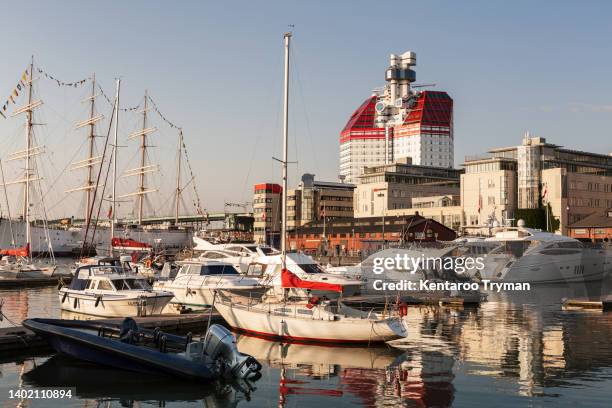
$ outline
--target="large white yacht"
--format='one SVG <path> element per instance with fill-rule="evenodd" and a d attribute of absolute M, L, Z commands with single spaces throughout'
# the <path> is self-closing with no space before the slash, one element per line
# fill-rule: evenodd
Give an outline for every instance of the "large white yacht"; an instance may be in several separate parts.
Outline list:
<path fill-rule="evenodd" d="M 583 282 L 604 279 L 612 270 L 612 253 L 604 248 L 588 248 L 578 240 L 565 236 L 520 226 L 499 228 L 493 230 L 493 236 L 485 238 L 461 238 L 457 240 L 456 255 L 461 256 L 482 257 L 485 267 L 468 272 L 473 277 L 495 281 L 541 283 Z"/>

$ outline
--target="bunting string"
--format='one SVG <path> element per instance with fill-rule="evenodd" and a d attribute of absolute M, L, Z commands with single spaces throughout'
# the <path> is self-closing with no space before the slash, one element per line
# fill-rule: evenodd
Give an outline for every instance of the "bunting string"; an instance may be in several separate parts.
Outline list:
<path fill-rule="evenodd" d="M 101 93 L 106 100 L 109 104 L 109 105 L 114 106 L 114 104 L 108 96 L 104 91 L 102 87 L 98 84 L 98 87 Z M 129 112 L 137 110 L 140 108 L 140 103 L 139 105 L 132 107 L 127 108 L 123 108 L 119 109 L 120 111 L 125 112 Z"/>
<path fill-rule="evenodd" d="M 155 112 L 159 115 L 162 120 L 168 124 L 171 128 L 176 129 L 182 132 L 182 128 L 169 120 L 162 114 L 154 100 L 148 95 L 148 99 L 151 103 Z M 193 204 L 196 209 L 197 213 L 201 215 L 206 215 L 206 219 L 209 216 L 202 209 L 201 202 L 195 182 L 193 184 L 193 189 L 195 197 Z M 184 153 L 188 170 L 190 174 L 191 180 L 195 180 L 195 177 L 184 140 L 182 142 L 182 149 Z"/>
<path fill-rule="evenodd" d="M 68 82 L 62 81 L 49 74 L 41 68 L 37 66 L 36 70 L 37 69 L 38 73 L 44 76 L 44 77 L 53 81 L 59 86 L 69 87 L 73 87 L 75 88 L 81 86 L 92 79 L 89 77 L 79 80 L 80 81 Z"/>
<path fill-rule="evenodd" d="M 25 90 L 28 74 L 26 69 L 23 73 L 20 79 L 2 106 L 0 110 L 0 115 L 5 119 L 7 119 L 6 112 L 10 104 L 16 104 L 16 99 L 19 95 L 23 88 Z"/>
<path fill-rule="evenodd" d="M 157 105 L 154 101 L 149 95 L 148 98 L 149 100 L 153 106 L 153 108 L 163 121 L 167 123 L 171 128 L 181 129 L 181 127 L 173 123 L 166 118 L 160 111 Z"/>

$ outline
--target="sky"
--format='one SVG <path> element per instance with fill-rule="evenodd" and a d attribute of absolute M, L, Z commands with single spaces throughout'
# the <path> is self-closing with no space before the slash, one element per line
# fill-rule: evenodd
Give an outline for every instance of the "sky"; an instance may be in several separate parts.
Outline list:
<path fill-rule="evenodd" d="M 225 202 L 240 203 L 251 201 L 253 183 L 280 182 L 280 165 L 271 158 L 282 154 L 282 117 L 283 33 L 293 25 L 290 119 L 290 161 L 290 186 L 295 186 L 303 172 L 315 173 L 318 180 L 337 180 L 339 133 L 351 114 L 375 87 L 383 86 L 389 53 L 417 52 L 417 83 L 436 83 L 435 90 L 446 91 L 454 100 L 455 166 L 461 165 L 464 156 L 483 153 L 490 148 L 518 144 L 525 130 L 568 148 L 605 153 L 612 153 L 612 96 L 610 39 L 612 35 L 612 2 L 528 1 L 428 1 L 307 1 L 180 1 L 57 1 L 4 2 L 0 18 L 4 38 L 0 80 L 0 104 L 5 102 L 33 55 L 37 67 L 67 83 L 89 77 L 93 71 L 107 95 L 113 97 L 115 77 L 122 77 L 121 105 L 127 107 L 139 105 L 146 88 L 166 118 L 184 129 L 184 136 L 202 205 L 209 211 L 223 211 Z M 45 172 L 41 187 L 52 216 L 68 216 L 83 210 L 81 195 L 62 193 L 80 183 L 79 174 L 63 172 L 70 161 L 84 158 L 85 131 L 74 130 L 74 124 L 87 116 L 87 107 L 79 101 L 89 95 L 89 84 L 76 88 L 59 87 L 42 76 L 37 82 L 37 93 L 43 101 L 39 142 L 47 147 L 39 169 Z M 153 111 L 149 111 L 150 122 L 160 129 L 151 136 L 150 160 L 160 164 L 160 172 L 150 176 L 150 185 L 161 190 L 150 198 L 150 209 L 158 214 L 171 212 L 170 197 L 175 186 L 176 130 L 167 126 Z M 19 166 L 5 161 L 8 152 L 23 149 L 23 118 L 0 119 L 0 154 L 4 159 L 6 178 L 17 177 Z M 121 170 L 135 167 L 136 143 L 125 139 L 142 120 L 134 113 L 121 113 L 119 158 Z M 134 180 L 121 177 L 119 187 L 126 193 L 134 190 Z M 186 211 L 193 205 L 192 183 L 186 189 Z M 98 97 L 98 110 L 108 117 L 110 105 Z M 106 136 L 109 122 L 101 122 L 97 133 Z M 20 195 L 10 192 L 13 207 L 18 208 Z M 122 204 L 124 213 L 134 210 L 127 201 Z M 183 181 L 191 179 L 184 166 Z"/>

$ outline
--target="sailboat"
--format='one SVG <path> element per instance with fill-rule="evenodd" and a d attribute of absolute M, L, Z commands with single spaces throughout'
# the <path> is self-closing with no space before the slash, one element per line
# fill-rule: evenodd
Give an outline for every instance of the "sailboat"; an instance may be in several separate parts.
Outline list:
<path fill-rule="evenodd" d="M 218 291 L 213 302 L 214 307 L 232 328 L 258 336 L 285 341 L 333 343 L 371 343 L 384 342 L 406 336 L 407 332 L 400 315 L 391 316 L 388 311 L 363 311 L 346 306 L 339 300 L 330 300 L 331 293 L 343 293 L 342 283 L 328 283 L 324 281 L 312 281 L 301 279 L 287 268 L 287 185 L 289 74 L 289 56 L 291 33 L 286 33 L 284 36 L 285 52 L 283 153 L 282 166 L 282 185 L 281 274 L 281 285 L 274 285 L 260 297 L 254 297 L 222 290 Z M 311 294 L 316 290 L 317 296 Z"/>
<path fill-rule="evenodd" d="M 56 268 L 54 255 L 46 220 L 46 212 L 42 195 L 38 204 L 42 208 L 44 239 L 51 262 L 49 263 L 36 262 L 32 257 L 31 245 L 32 241 L 31 209 L 33 205 L 31 192 L 35 182 L 40 180 L 36 171 L 35 157 L 43 153 L 45 148 L 36 145 L 33 133 L 33 115 L 34 109 L 43 104 L 41 100 L 34 101 L 32 88 L 33 78 L 33 57 L 25 81 L 27 89 L 27 104 L 13 112 L 13 116 L 25 113 L 26 117 L 25 135 L 26 139 L 26 148 L 10 155 L 8 160 L 21 160 L 25 161 L 23 178 L 7 183 L 4 179 L 4 171 L 1 162 L 0 167 L 2 178 L 2 185 L 4 189 L 5 202 L 9 216 L 8 221 L 11 238 L 11 248 L 0 249 L 0 273 L 1 277 L 28 278 L 52 275 Z M 6 187 L 13 184 L 24 184 L 24 195 L 23 218 L 25 225 L 25 237 L 23 246 L 17 246 L 15 232 L 12 225 L 8 195 Z"/>

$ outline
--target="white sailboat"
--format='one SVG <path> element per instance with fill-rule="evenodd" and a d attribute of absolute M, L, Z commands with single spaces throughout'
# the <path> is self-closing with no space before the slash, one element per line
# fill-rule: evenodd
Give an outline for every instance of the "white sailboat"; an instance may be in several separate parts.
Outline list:
<path fill-rule="evenodd" d="M 287 223 L 287 174 L 288 152 L 289 54 L 291 33 L 285 33 L 285 55 L 284 122 L 282 173 L 282 211 L 280 285 L 275 285 L 259 298 L 235 294 L 225 291 L 219 291 L 219 300 L 214 303 L 216 309 L 232 328 L 260 336 L 288 341 L 346 343 L 364 343 L 383 342 L 405 336 L 407 332 L 400 316 L 390 317 L 388 313 L 365 312 L 347 306 L 338 301 L 331 301 L 326 298 L 325 293 L 342 292 L 342 284 L 338 283 L 334 284 L 319 280 L 311 281 L 302 279 L 287 269 L 286 229 Z M 320 296 L 310 296 L 313 290 L 319 291 Z"/>

